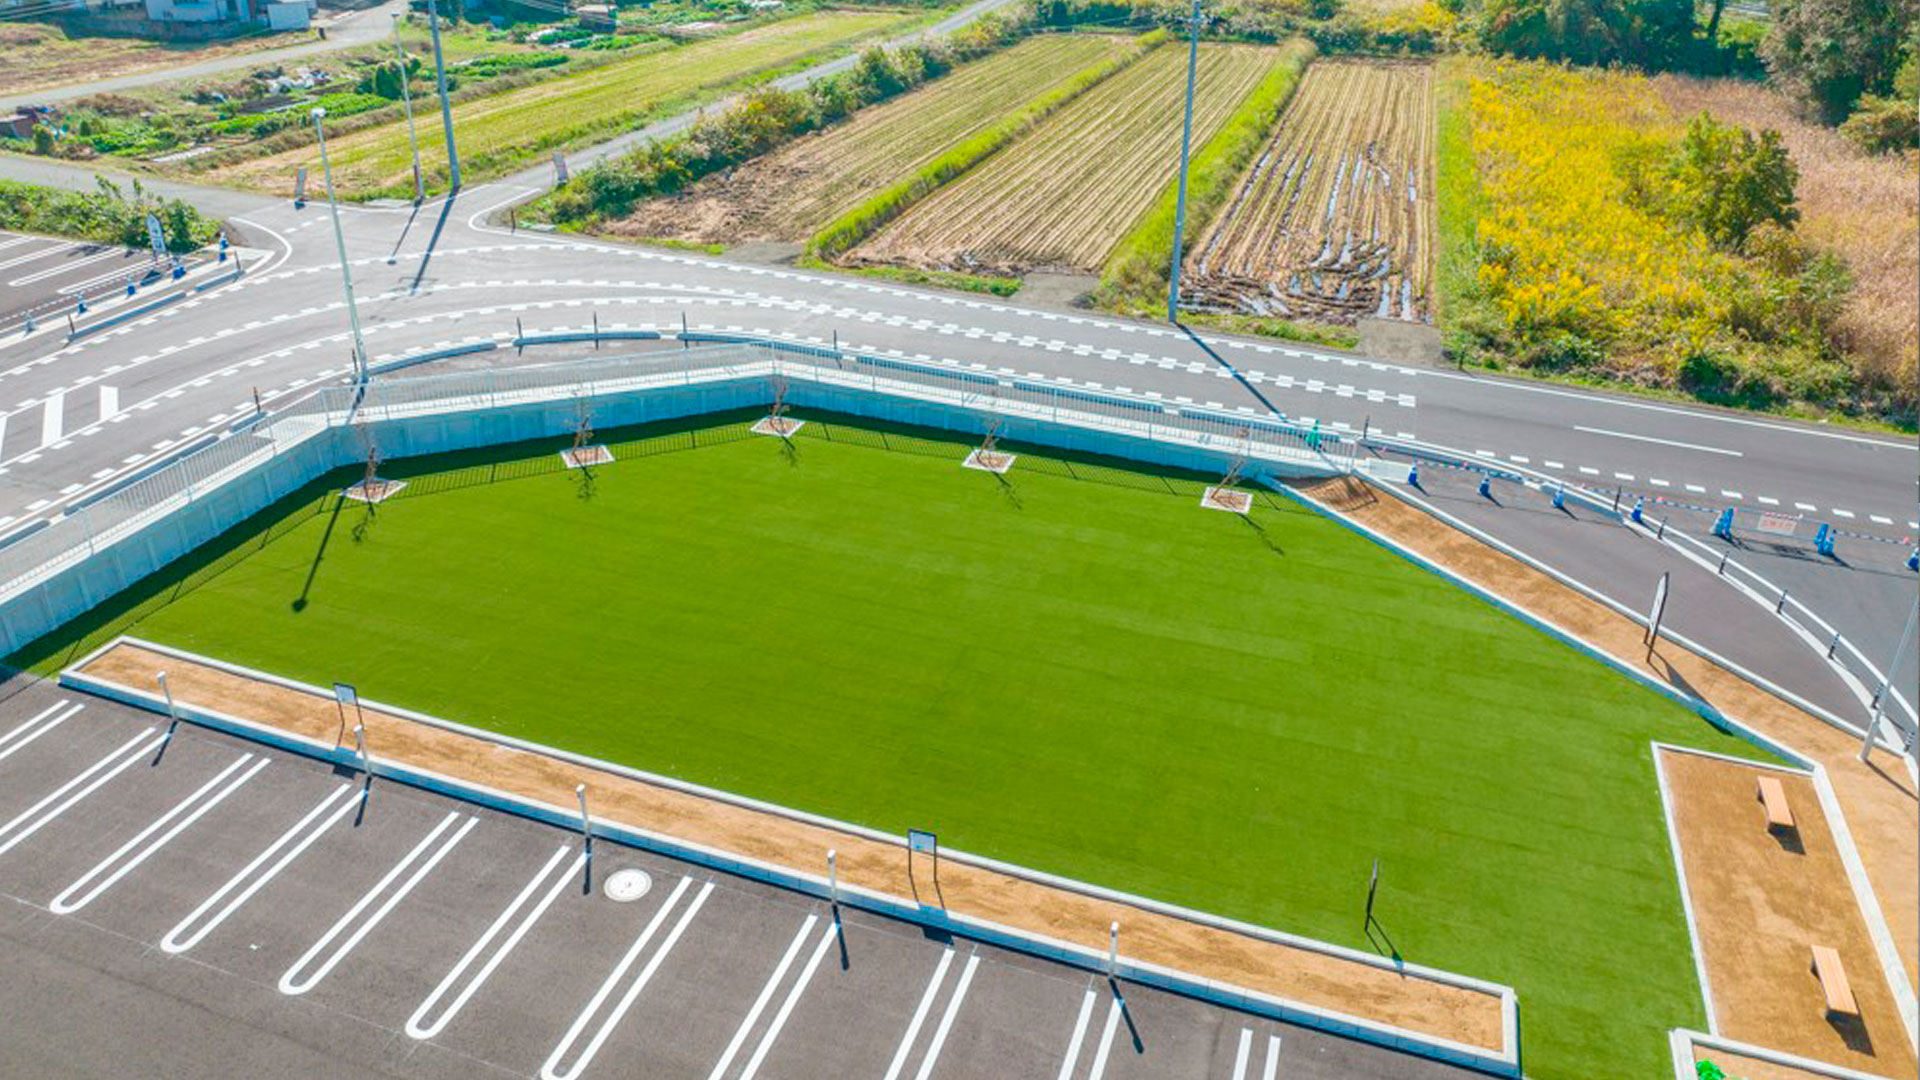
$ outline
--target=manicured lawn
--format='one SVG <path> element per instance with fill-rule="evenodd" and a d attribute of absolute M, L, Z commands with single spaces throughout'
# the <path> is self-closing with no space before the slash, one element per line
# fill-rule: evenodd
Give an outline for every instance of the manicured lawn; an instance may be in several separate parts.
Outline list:
<path fill-rule="evenodd" d="M 896 832 L 928 826 L 953 846 L 1361 948 L 1360 910 L 1371 860 L 1382 860 L 1381 922 L 1407 959 L 1512 984 L 1520 990 L 1527 1073 L 1562 1080 L 1656 1076 L 1666 1063 L 1665 1028 L 1704 1023 L 1647 743 L 1654 739 L 1743 753 L 1687 711 L 1328 520 L 1283 501 L 1263 501 L 1250 521 L 1198 508 L 1198 483 L 1025 456 L 1006 485 L 958 466 L 963 447 L 815 421 L 792 453 L 732 426 L 629 437 L 589 490 L 541 445 L 495 473 L 474 458 L 394 463 L 387 475 L 417 474 L 414 486 L 355 534 L 365 510 L 309 501 L 271 537 L 238 542 L 220 572 L 176 576 L 108 627 L 317 683 L 346 679 L 375 699 Z"/>

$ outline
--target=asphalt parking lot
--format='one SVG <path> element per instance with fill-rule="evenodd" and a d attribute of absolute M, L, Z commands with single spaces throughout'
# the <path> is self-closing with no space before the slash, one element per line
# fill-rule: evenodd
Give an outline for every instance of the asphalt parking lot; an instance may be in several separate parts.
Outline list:
<path fill-rule="evenodd" d="M 0 1013 L 0 1048 L 10 1076 L 397 1076 L 788 1078 L 1219 1078 L 1225 1080 L 1468 1077 L 1467 1071 L 1103 977 L 601 841 L 588 861 L 575 834 L 384 781 L 365 787 L 359 776 L 184 724 L 169 739 L 161 718 L 19 678 L 0 691 Z"/>
<path fill-rule="evenodd" d="M 150 251 L 74 240 L 0 231 L 0 327 L 14 327 L 30 315 L 38 319 L 66 316 L 81 296 L 89 300 L 121 294 L 129 280 L 143 284 L 164 279 L 167 265 L 155 261 Z"/>

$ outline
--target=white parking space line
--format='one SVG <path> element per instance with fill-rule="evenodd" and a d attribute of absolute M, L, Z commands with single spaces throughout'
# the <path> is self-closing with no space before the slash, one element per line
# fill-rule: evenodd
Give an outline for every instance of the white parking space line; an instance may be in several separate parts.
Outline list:
<path fill-rule="evenodd" d="M 583 1072 L 643 990 L 714 888 L 713 881 L 705 882 L 661 944 L 620 999 L 602 1021 L 597 1031 L 571 1066 L 562 1070 L 561 1065 L 588 1024 L 640 956 L 692 882 L 691 878 L 683 877 L 616 966 L 542 1066 L 541 1080 L 573 1080 Z"/>
<path fill-rule="evenodd" d="M 85 704 L 75 704 L 68 708 L 70 701 L 64 699 L 0 736 L 0 761 L 4 759 L 40 737 L 83 709 Z"/>
<path fill-rule="evenodd" d="M 817 914 L 809 914 L 794 936 L 789 946 L 709 1075 L 709 1080 L 721 1080 L 744 1044 L 746 1039 L 802 947 L 807 935 L 820 919 Z"/>
<path fill-rule="evenodd" d="M 297 858 L 322 835 L 363 801 L 367 789 L 362 788 L 360 798 L 346 797 L 355 785 L 343 784 L 331 790 L 318 804 L 177 924 L 160 943 L 163 951 L 172 954 L 182 953 L 194 947 Z M 235 894 L 204 925 L 194 930 L 194 924 L 230 894 Z M 288 849 L 272 865 L 260 870 L 284 848 Z M 331 808 L 332 812 L 315 827 L 313 823 Z M 191 934 L 183 939 L 181 935 L 190 930 Z"/>
<path fill-rule="evenodd" d="M 45 398 L 40 446 L 44 448 L 60 440 L 63 432 L 64 389 L 56 389 Z"/>
<path fill-rule="evenodd" d="M 165 733 L 148 729 L 142 731 L 0 827 L 0 855 L 5 853 L 32 835 L 156 748 L 166 739 Z"/>
<path fill-rule="evenodd" d="M 199 788 L 151 823 L 71 884 L 51 901 L 49 908 L 54 914 L 69 914 L 85 907 L 219 804 L 269 764 L 269 759 L 256 757 L 251 753 L 243 753 Z M 249 760 L 254 762 L 252 767 L 229 781 Z M 103 878 L 99 876 L 117 864 L 117 869 Z M 224 781 L 226 786 L 209 796 Z M 162 829 L 167 831 L 147 842 Z"/>
<path fill-rule="evenodd" d="M 1281 1037 L 1277 1034 L 1269 1034 L 1267 1045 L 1267 1051 L 1262 1074 L 1262 1080 L 1276 1080 L 1281 1044 Z"/>
<path fill-rule="evenodd" d="M 83 245 L 69 242 L 59 242 L 50 247 L 38 249 L 0 261 L 0 269 L 6 269 L 45 257 L 79 249 Z M 8 282 L 17 285 L 18 281 Z"/>
<path fill-rule="evenodd" d="M 283 994 L 294 996 L 306 993 L 319 984 L 420 882 L 478 823 L 477 817 L 468 816 L 464 824 L 443 840 L 441 836 L 463 816 L 458 810 L 450 812 L 404 857 L 400 860 L 283 974 L 277 985 Z M 301 972 L 350 926 L 356 927 L 327 957 L 317 969 L 303 977 Z M 367 918 L 361 920 L 362 912 L 390 888 L 410 867 L 413 871 Z M 412 865 L 424 855 L 425 859 L 416 868 Z"/>
<path fill-rule="evenodd" d="M 116 248 L 73 260 L 8 281 L 9 286 L 19 286 L 29 284 L 66 273 L 81 267 L 90 265 L 109 258 L 121 257 L 124 253 Z"/>
<path fill-rule="evenodd" d="M 553 872 L 573 847 L 561 844 L 476 942 L 468 950 L 415 1011 L 404 1029 L 410 1037 L 422 1040 L 436 1037 L 461 1010 L 554 902 L 569 880 L 584 870 L 585 854 L 580 854 L 556 877 Z M 462 988 L 442 1014 L 430 1024 L 425 1022 L 440 1001 L 515 915 L 550 877 L 551 883 L 537 904 L 527 911 L 504 941 L 488 955 L 486 962 Z"/>
<path fill-rule="evenodd" d="M 1089 986 L 1084 995 L 1057 1080 L 1070 1080 L 1081 1053 L 1081 1047 L 1097 996 L 1097 991 L 1093 986 Z"/>
<path fill-rule="evenodd" d="M 980 962 L 980 955 L 975 951 L 968 959 L 916 1076 L 914 1080 L 928 1080 L 952 1028 Z"/>
<path fill-rule="evenodd" d="M 1744 457 L 1743 453 L 1739 451 L 1636 434 L 1576 425 L 1572 430 L 1612 437 L 1736 457 Z"/>
<path fill-rule="evenodd" d="M 1113 998 L 1103 1029 L 1100 1042 L 1088 1080 L 1102 1080 L 1110 1055 L 1115 1034 L 1125 1007 L 1123 998 L 1116 993 Z"/>
<path fill-rule="evenodd" d="M 949 945 L 943 952 L 920 1000 L 885 1076 L 885 1080 L 898 1080 L 909 1054 L 954 957 L 954 949 Z"/>
<path fill-rule="evenodd" d="M 824 929 L 820 940 L 803 970 L 786 997 L 743 1072 L 741 1080 L 753 1080 L 791 1014 L 840 932 L 838 923 L 830 919 Z"/>
<path fill-rule="evenodd" d="M 1247 1067 L 1250 1058 L 1252 1041 L 1252 1029 L 1243 1027 L 1238 1041 L 1232 1075 L 1232 1080 L 1245 1080 Z"/>

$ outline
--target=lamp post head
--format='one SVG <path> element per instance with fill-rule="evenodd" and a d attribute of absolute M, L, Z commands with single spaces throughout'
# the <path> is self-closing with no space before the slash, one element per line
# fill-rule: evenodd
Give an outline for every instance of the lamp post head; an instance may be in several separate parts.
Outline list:
<path fill-rule="evenodd" d="M 310 113 L 311 117 L 317 122 L 324 118 L 326 111 L 324 107 L 320 106 L 315 106 Z"/>

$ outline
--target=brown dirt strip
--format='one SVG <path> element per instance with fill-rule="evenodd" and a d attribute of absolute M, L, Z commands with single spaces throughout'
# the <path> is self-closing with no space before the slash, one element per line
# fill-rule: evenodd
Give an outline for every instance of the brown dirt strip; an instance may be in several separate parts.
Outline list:
<path fill-rule="evenodd" d="M 1104 951 L 1110 922 L 1120 921 L 1125 956 L 1315 1006 L 1495 1051 L 1502 1049 L 1501 1000 L 1495 995 L 1439 983 L 950 861 L 941 868 L 940 894 L 947 910 Z M 904 848 L 571 763 L 369 709 L 363 715 L 371 755 L 563 807 L 573 806 L 575 784 L 588 784 L 595 816 L 814 874 L 823 873 L 825 851 L 836 848 L 842 881 L 896 896 L 933 900 L 923 867 L 917 892 L 908 875 Z M 165 670 L 175 700 L 327 742 L 340 737 L 340 717 L 333 700 L 121 643 L 83 666 L 83 673 L 143 691 L 153 687 L 156 673 Z"/>
<path fill-rule="evenodd" d="M 1814 1072 L 1761 1059 L 1702 1046 L 1695 1044 L 1693 1057 L 1695 1061 L 1710 1061 L 1723 1070 L 1728 1077 L 1744 1080 L 1831 1080 L 1830 1074 Z"/>
<path fill-rule="evenodd" d="M 1869 764 L 1858 761 L 1859 739 L 1825 723 L 1698 655 L 1664 640 L 1652 655 L 1645 650 L 1642 626 L 1531 567 L 1441 523 L 1416 508 L 1351 478 L 1300 484 L 1298 489 L 1517 607 L 1546 620 L 1660 682 L 1706 702 L 1715 709 L 1823 764 L 1910 979 L 1916 978 L 1916 954 L 1920 952 L 1920 801 L 1903 768 L 1881 752 Z M 1878 963 L 1865 972 L 1848 972 L 1855 982 L 1879 977 Z"/>
<path fill-rule="evenodd" d="M 1916 1064 L 1890 990 L 1879 975 L 1879 961 L 1856 906 L 1838 850 L 1811 779 L 1684 752 L 1661 751 L 1690 897 L 1721 1036 L 1889 1077 L 1913 1076 Z M 1830 946 L 1839 953 L 1862 1012 L 1859 1021 L 1827 1019 L 1819 981 L 1810 971 L 1811 946 Z M 1769 831 L 1755 788 L 1761 775 L 1780 779 L 1798 828 L 1780 837 Z"/>

